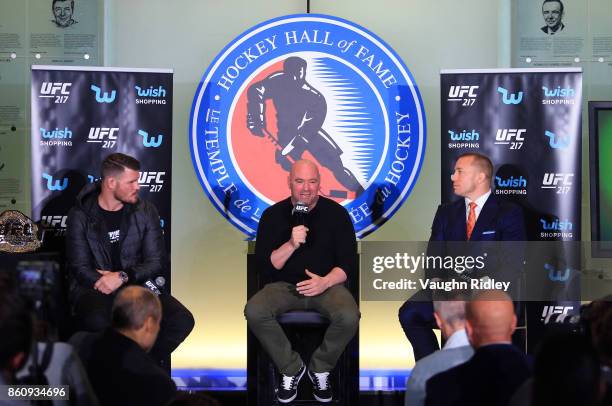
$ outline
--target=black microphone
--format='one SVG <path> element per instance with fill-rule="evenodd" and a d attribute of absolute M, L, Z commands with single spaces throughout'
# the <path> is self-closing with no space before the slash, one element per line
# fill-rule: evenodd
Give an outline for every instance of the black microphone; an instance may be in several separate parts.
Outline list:
<path fill-rule="evenodd" d="M 292 212 L 292 215 L 294 219 L 294 225 L 296 226 L 301 225 L 305 225 L 306 221 L 306 217 L 308 214 L 309 209 L 307 204 L 303 202 L 299 201 L 294 205 Z"/>
<path fill-rule="evenodd" d="M 154 281 L 150 279 L 146 280 L 143 285 L 143 286 L 151 291 L 158 296 L 161 295 L 161 290 L 164 286 L 166 281 L 164 277 L 162 276 L 157 276 Z"/>

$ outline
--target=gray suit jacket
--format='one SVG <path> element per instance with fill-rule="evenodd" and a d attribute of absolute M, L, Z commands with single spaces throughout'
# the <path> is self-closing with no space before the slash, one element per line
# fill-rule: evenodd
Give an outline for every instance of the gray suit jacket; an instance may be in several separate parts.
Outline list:
<path fill-rule="evenodd" d="M 470 345 L 463 346 L 437 351 L 418 361 L 411 373 L 407 385 L 405 395 L 405 406 L 421 406 L 425 404 L 426 390 L 426 383 L 428 379 L 437 374 L 465 362 L 471 358 L 475 351 Z"/>

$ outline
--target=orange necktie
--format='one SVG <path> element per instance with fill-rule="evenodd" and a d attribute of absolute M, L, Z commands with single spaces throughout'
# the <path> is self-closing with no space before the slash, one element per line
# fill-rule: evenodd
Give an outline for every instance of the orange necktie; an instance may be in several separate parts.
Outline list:
<path fill-rule="evenodd" d="M 476 218 L 475 207 L 476 209 L 477 205 L 475 202 L 470 202 L 469 205 L 470 209 L 467 221 L 467 225 L 466 229 L 467 233 L 467 240 L 470 240 L 474 226 L 475 226 Z"/>

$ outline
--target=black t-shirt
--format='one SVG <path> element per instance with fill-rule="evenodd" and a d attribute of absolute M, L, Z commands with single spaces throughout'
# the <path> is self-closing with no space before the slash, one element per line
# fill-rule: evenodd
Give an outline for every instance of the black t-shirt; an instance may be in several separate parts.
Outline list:
<path fill-rule="evenodd" d="M 276 270 L 269 259 L 272 252 L 290 239 L 292 229 L 296 224 L 291 212 L 293 208 L 290 197 L 266 209 L 262 215 L 258 228 L 256 244 L 256 254 L 259 272 L 264 272 L 270 281 L 285 281 L 293 284 L 310 278 L 305 273 L 305 269 L 324 277 L 335 267 L 341 267 L 349 279 L 356 271 L 356 242 L 354 228 L 347 211 L 339 204 L 329 199 L 320 196 L 314 209 L 307 214 L 305 224 L 309 229 L 306 239 L 306 243 L 300 246 L 287 261 L 281 270 Z"/>
<path fill-rule="evenodd" d="M 120 227 L 124 211 L 124 208 L 117 211 L 109 211 L 105 210 L 100 207 L 100 211 L 107 231 L 106 237 L 106 242 L 110 247 L 112 266 L 112 271 L 117 271 L 122 269 L 121 260 L 120 261 L 121 243 Z"/>

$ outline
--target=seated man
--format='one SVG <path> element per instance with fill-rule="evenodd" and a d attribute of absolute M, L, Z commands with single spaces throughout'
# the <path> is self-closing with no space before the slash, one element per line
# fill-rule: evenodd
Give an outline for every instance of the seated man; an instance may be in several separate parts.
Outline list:
<path fill-rule="evenodd" d="M 167 261 L 159 216 L 155 207 L 149 202 L 138 197 L 140 164 L 135 158 L 115 152 L 104 159 L 101 166 L 101 182 L 86 185 L 77 197 L 77 204 L 68 213 L 66 241 L 67 265 L 70 277 L 70 299 L 79 329 L 90 331 L 101 331 L 110 325 L 110 310 L 115 295 L 119 289 L 129 284 L 144 284 L 151 285 L 152 281 L 163 274 Z M 168 294 L 162 293 L 159 298 L 162 304 L 163 318 L 159 337 L 151 354 L 161 365 L 193 329 L 194 321 L 192 314 L 177 300 Z"/>
<path fill-rule="evenodd" d="M 248 325 L 274 363 L 281 375 L 277 396 L 280 403 L 290 403 L 297 395 L 298 384 L 307 369 L 298 353 L 292 350 L 291 345 L 276 319 L 278 315 L 293 309 L 314 309 L 330 319 L 330 324 L 320 345 L 313 354 L 308 366 L 308 375 L 313 383 L 314 397 L 321 402 L 332 402 L 332 392 L 329 381 L 329 375 L 343 351 L 356 332 L 360 315 L 357 305 L 352 295 L 343 285 L 348 277 L 356 277 L 356 243 L 354 229 L 348 213 L 342 206 L 329 199 L 319 196 L 320 176 L 316 164 L 306 160 L 299 160 L 292 166 L 288 180 L 291 196 L 265 210 L 260 221 L 257 235 L 256 252 L 259 272 L 266 272 L 271 281 L 248 301 L 244 310 Z M 298 204 L 309 208 L 303 222 L 292 219 L 292 210 Z"/>
<path fill-rule="evenodd" d="M 476 251 L 492 241 L 525 241 L 524 220 L 521 207 L 495 195 L 491 188 L 494 168 L 490 159 L 484 155 L 470 152 L 460 155 L 457 159 L 451 179 L 454 193 L 461 198 L 450 203 L 440 205 L 434 217 L 430 239 L 430 246 L 437 250 L 445 245 L 439 245 L 441 241 L 468 241 Z M 398 313 L 400 324 L 412 346 L 417 361 L 440 348 L 432 330 L 435 326 L 430 291 L 420 291 L 402 305 Z M 494 271 L 489 273 L 491 277 L 497 276 L 506 281 L 509 273 L 514 276 L 522 260 L 519 254 L 510 260 L 504 251 L 496 255 L 488 255 L 487 264 Z M 453 253 L 449 246 L 447 252 L 436 252 L 441 255 L 467 255 L 463 250 Z M 446 275 L 431 275 L 437 277 Z"/>
<path fill-rule="evenodd" d="M 92 344 L 90 357 L 84 361 L 91 383 L 102 405 L 151 405 L 167 405 L 176 395 L 176 386 L 170 378 L 146 353 L 153 347 L 159 331 L 162 314 L 160 301 L 156 295 L 143 287 L 130 286 L 123 289 L 116 295 L 112 308 L 112 327 L 104 331 Z"/>
<path fill-rule="evenodd" d="M 29 353 L 32 342 L 32 335 L 33 331 L 32 317 L 23 300 L 16 295 L 6 291 L 0 281 L 0 386 L 17 384 L 16 373 L 24 364 L 28 358 Z M 9 399 L 0 401 L 2 406 L 21 405 L 25 402 L 18 400 L 10 401 Z"/>
<path fill-rule="evenodd" d="M 511 298 L 503 291 L 482 291 L 466 304 L 466 329 L 469 340 L 475 351 L 474 355 L 466 362 L 430 378 L 426 384 L 426 406 L 461 406 L 465 405 L 506 406 L 516 390 L 531 374 L 526 355 L 511 344 L 511 337 L 516 327 L 517 320 Z"/>
<path fill-rule="evenodd" d="M 428 379 L 441 372 L 449 369 L 468 360 L 475 353 L 469 343 L 465 329 L 465 301 L 452 297 L 439 299 L 433 302 L 435 320 L 446 342 L 441 351 L 437 351 L 423 358 L 417 362 L 411 373 L 406 387 L 405 406 L 417 406 L 424 405 L 425 399 L 425 386 Z"/>

